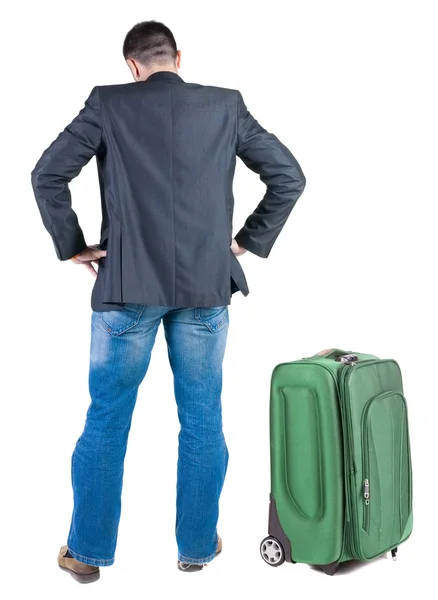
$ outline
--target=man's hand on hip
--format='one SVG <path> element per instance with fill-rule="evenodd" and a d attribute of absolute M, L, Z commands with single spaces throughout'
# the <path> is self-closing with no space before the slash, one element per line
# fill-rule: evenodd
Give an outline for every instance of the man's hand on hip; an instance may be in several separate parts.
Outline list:
<path fill-rule="evenodd" d="M 244 248 L 238 245 L 238 244 L 235 239 L 232 240 L 231 249 L 232 251 L 235 256 L 240 256 L 247 252 L 248 251 Z"/>
<path fill-rule="evenodd" d="M 98 264 L 99 259 L 107 254 L 106 250 L 100 249 L 99 245 L 95 245 L 89 246 L 82 252 L 77 255 L 71 259 L 75 264 L 79 264 L 84 265 L 91 274 L 95 277 L 97 277 L 97 272 L 92 263 Z"/>

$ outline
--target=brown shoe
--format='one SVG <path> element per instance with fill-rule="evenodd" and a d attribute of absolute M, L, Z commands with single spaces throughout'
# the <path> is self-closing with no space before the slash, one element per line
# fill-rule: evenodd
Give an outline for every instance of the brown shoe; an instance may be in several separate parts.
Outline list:
<path fill-rule="evenodd" d="M 208 566 L 208 563 L 202 564 L 185 563 L 178 560 L 178 569 L 185 572 L 195 572 L 203 570 L 204 566 Z M 221 553 L 222 549 L 222 540 L 220 536 L 218 536 L 218 542 L 216 551 L 215 556 L 216 557 Z"/>
<path fill-rule="evenodd" d="M 61 569 L 69 573 L 74 579 L 80 583 L 90 583 L 96 581 L 100 578 L 100 572 L 99 567 L 82 563 L 74 558 L 64 557 L 68 550 L 68 545 L 63 545 L 60 550 L 58 557 L 58 564 Z"/>

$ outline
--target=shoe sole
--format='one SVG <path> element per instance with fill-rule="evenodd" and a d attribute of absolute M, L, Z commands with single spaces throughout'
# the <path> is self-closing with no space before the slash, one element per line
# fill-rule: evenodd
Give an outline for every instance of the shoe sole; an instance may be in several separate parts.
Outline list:
<path fill-rule="evenodd" d="M 65 567 L 59 566 L 60 569 L 68 573 L 78 582 L 83 584 L 90 583 L 94 582 L 100 579 L 100 570 L 96 571 L 92 573 L 84 574 L 79 574 L 72 570 Z"/>
<path fill-rule="evenodd" d="M 203 564 L 190 564 L 190 566 L 186 569 L 184 569 L 180 567 L 181 561 L 179 561 L 178 564 L 178 570 L 182 571 L 183 572 L 197 572 L 202 571 L 205 565 Z M 222 548 L 220 551 L 216 552 L 215 558 L 221 554 L 222 550 Z"/>

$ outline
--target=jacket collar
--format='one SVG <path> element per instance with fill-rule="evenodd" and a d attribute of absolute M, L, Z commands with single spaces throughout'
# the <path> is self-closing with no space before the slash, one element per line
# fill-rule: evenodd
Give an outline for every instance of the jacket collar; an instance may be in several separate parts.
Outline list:
<path fill-rule="evenodd" d="M 183 80 L 177 73 L 169 71 L 157 71 L 150 75 L 146 80 L 146 82 L 151 81 L 159 81 L 159 80 L 175 82 L 184 82 Z"/>

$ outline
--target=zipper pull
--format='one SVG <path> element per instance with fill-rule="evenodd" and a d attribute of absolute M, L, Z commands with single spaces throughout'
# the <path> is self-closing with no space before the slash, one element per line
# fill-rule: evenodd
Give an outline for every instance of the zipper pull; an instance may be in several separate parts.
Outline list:
<path fill-rule="evenodd" d="M 369 480 L 367 479 L 365 479 L 364 484 L 364 492 L 365 504 L 367 505 L 369 504 L 370 494 L 370 489 Z"/>

